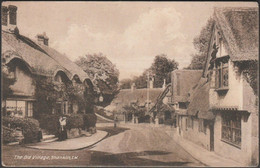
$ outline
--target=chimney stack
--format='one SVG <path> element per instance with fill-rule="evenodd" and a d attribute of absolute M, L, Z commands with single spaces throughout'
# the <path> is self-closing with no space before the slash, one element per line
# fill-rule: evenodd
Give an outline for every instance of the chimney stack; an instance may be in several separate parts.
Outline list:
<path fill-rule="evenodd" d="M 9 5 L 8 7 L 9 13 L 9 24 L 8 26 L 10 31 L 13 32 L 14 32 L 14 31 L 17 26 L 16 27 L 17 21 L 17 7 L 13 5 Z"/>
<path fill-rule="evenodd" d="M 8 7 L 4 6 L 2 6 L 2 17 L 1 15 L 2 21 L 2 30 L 12 32 L 10 33 L 14 33 L 17 28 L 18 31 L 17 26 L 17 7 L 13 5 L 9 5 Z"/>
<path fill-rule="evenodd" d="M 7 26 L 8 24 L 8 8 L 6 6 L 2 6 L 2 11 L 1 9 L 2 13 L 1 12 L 2 16 L 1 14 L 2 23 L 2 26 Z"/>
<path fill-rule="evenodd" d="M 49 38 L 47 37 L 45 32 L 42 34 L 38 34 L 37 36 L 37 40 L 39 44 L 42 44 L 48 46 L 48 42 Z"/>

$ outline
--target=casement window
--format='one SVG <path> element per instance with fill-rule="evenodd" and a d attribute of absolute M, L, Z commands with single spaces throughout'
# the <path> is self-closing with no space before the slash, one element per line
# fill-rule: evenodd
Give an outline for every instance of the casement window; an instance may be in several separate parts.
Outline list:
<path fill-rule="evenodd" d="M 227 114 L 222 114 L 222 137 L 221 135 L 222 140 L 232 144 L 236 146 L 241 146 L 241 114 L 235 113 L 231 113 L 231 115 L 230 112 Z"/>
<path fill-rule="evenodd" d="M 202 132 L 206 134 L 206 127 L 204 119 L 199 119 L 199 127 L 198 128 L 199 132 Z"/>
<path fill-rule="evenodd" d="M 216 89 L 227 89 L 229 85 L 228 80 L 229 76 L 228 71 L 228 62 L 219 62 L 217 63 L 216 64 L 215 78 L 216 76 L 215 81 L 215 85 Z"/>
<path fill-rule="evenodd" d="M 33 102 L 27 102 L 27 116 L 29 117 L 33 117 Z"/>

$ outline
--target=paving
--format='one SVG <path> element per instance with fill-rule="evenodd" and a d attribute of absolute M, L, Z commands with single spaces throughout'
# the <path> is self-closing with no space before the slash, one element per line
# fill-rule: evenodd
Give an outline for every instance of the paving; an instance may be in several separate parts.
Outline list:
<path fill-rule="evenodd" d="M 41 142 L 33 144 L 27 145 L 26 147 L 39 149 L 54 150 L 75 150 L 82 149 L 88 147 L 89 147 L 104 139 L 108 134 L 107 132 L 99 130 L 97 130 L 97 132 L 91 136 L 89 137 L 85 136 L 76 138 L 68 139 L 67 139 L 64 141 L 46 142 Z"/>

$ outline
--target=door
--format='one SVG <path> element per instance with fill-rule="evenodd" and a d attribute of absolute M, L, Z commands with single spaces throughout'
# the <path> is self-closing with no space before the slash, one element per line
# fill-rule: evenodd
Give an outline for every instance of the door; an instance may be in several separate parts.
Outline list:
<path fill-rule="evenodd" d="M 210 151 L 214 151 L 214 124 L 212 123 L 211 122 L 209 126 L 210 130 Z"/>

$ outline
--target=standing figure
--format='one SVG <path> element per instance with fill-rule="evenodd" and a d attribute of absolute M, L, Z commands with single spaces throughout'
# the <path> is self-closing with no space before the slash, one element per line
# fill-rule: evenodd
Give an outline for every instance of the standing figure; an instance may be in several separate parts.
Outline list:
<path fill-rule="evenodd" d="M 66 124 L 66 117 L 64 117 L 60 116 L 59 121 L 60 126 L 59 133 L 59 141 L 61 141 L 67 139 L 67 135 Z"/>
<path fill-rule="evenodd" d="M 118 121 L 117 117 L 115 117 L 114 122 L 114 128 L 116 128 L 117 121 Z"/>

